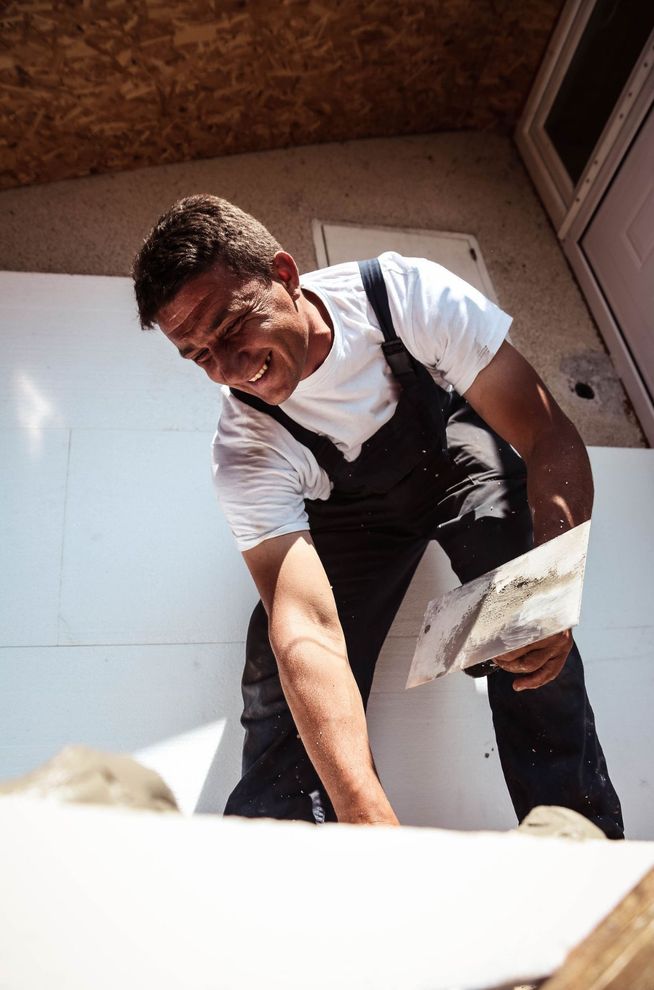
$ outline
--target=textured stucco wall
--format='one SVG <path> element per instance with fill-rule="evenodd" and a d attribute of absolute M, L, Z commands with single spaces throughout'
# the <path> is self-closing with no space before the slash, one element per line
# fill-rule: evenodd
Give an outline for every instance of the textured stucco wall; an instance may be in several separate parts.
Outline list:
<path fill-rule="evenodd" d="M 551 227 L 510 139 L 487 133 L 454 133 L 359 141 L 241 155 L 0 192 L 0 268 L 13 270 L 125 275 L 143 237 L 158 215 L 180 196 L 205 191 L 224 196 L 260 218 L 295 257 L 303 270 L 316 266 L 311 229 L 312 219 L 466 232 L 477 236 L 502 307 L 514 317 L 512 338 L 544 378 L 589 444 L 639 446 L 644 442 L 619 381 Z M 595 398 L 585 400 L 573 390 L 580 381 L 591 385 Z"/>

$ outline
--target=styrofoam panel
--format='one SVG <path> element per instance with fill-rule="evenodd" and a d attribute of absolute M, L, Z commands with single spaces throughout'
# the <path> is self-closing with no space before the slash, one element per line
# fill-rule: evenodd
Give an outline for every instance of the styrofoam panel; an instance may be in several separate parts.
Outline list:
<path fill-rule="evenodd" d="M 476 689 L 475 681 L 463 675 L 447 677 L 406 692 L 404 687 L 415 643 L 413 639 L 389 637 L 380 657 L 368 708 L 369 734 L 377 768 L 392 805 L 403 824 L 465 829 L 499 829 L 515 827 L 516 819 L 502 778 L 487 697 Z"/>
<path fill-rule="evenodd" d="M 410 587 L 389 631 L 389 636 L 407 636 L 415 638 L 422 627 L 425 612 L 428 602 L 461 584 L 452 569 L 448 557 L 438 544 L 432 542 L 426 550 L 413 578 Z"/>
<path fill-rule="evenodd" d="M 636 630 L 645 626 L 654 631 L 652 604 L 654 597 L 654 572 L 651 564 L 654 559 L 654 450 L 591 447 L 589 451 L 595 482 L 595 502 L 591 527 L 581 618 L 581 629 L 587 624 L 593 628 L 612 629 Z"/>
<path fill-rule="evenodd" d="M 251 610 L 258 596 L 216 501 L 210 471 L 210 436 L 197 433 L 136 431 L 72 431 L 68 503 L 64 549 L 60 628 L 60 642 L 73 644 L 230 642 L 243 639 Z"/>
<path fill-rule="evenodd" d="M 654 527 L 651 520 L 654 501 L 654 450 L 611 448 L 589 448 L 595 483 L 595 502 L 585 577 L 581 621 L 575 635 L 585 662 L 588 692 L 597 720 L 599 734 L 611 777 L 621 798 L 627 835 L 633 838 L 654 839 L 654 780 L 651 767 L 651 755 L 654 750 L 654 723 L 651 712 L 654 699 L 654 580 L 651 563 L 654 558 Z"/>
<path fill-rule="evenodd" d="M 625 648 L 621 657 L 606 661 L 591 660 L 586 666 L 587 688 L 596 719 L 599 737 L 604 751 L 610 776 L 621 800 L 627 838 L 649 840 L 654 839 L 654 772 L 652 766 L 652 755 L 654 751 L 654 720 L 652 716 L 652 699 L 654 695 L 654 640 L 653 636 L 649 655 L 634 659 L 629 656 L 629 639 L 625 640 Z"/>
<path fill-rule="evenodd" d="M 650 658 L 654 649 L 654 629 L 652 625 L 644 624 L 637 627 L 603 627 L 600 621 L 593 623 L 582 615 L 581 622 L 574 632 L 578 645 L 587 663 L 612 662 L 620 662 L 625 656 L 629 659 Z"/>
<path fill-rule="evenodd" d="M 213 430 L 219 418 L 221 390 L 192 362 L 184 361 L 160 331 L 142 332 L 139 327 L 130 279 L 1 273 L 0 282 L 0 335 L 5 342 L 0 380 L 0 427 L 33 426 L 36 421 L 41 428 Z"/>
<path fill-rule="evenodd" d="M 136 307 L 131 278 L 122 277 L 20 272 L 0 271 L 0 297 L 3 307 L 22 309 L 27 306 L 49 314 L 51 307 L 62 308 L 77 312 L 103 310 L 120 311 L 136 320 Z"/>
<path fill-rule="evenodd" d="M 192 730 L 163 740 L 159 743 L 134 751 L 132 755 L 140 763 L 158 772 L 173 790 L 180 811 L 186 814 L 198 813 L 221 814 L 232 790 L 240 778 L 243 740 L 244 734 L 237 717 L 227 718 L 223 717 Z M 235 691 L 234 700 L 239 695 Z"/>
<path fill-rule="evenodd" d="M 131 753 L 161 773 L 186 811 L 199 810 L 221 812 L 229 792 L 239 779 L 243 731 L 240 725 L 241 700 L 239 687 L 245 646 L 238 642 L 225 644 L 0 649 L 0 781 L 23 774 L 51 758 L 67 744 L 82 744 L 104 750 Z"/>
<path fill-rule="evenodd" d="M 241 642 L 256 594 L 216 503 L 209 475 L 209 442 L 216 413 L 214 389 L 201 373 L 176 357 L 174 350 L 159 334 L 142 334 L 136 326 L 129 279 L 0 274 L 10 376 L 4 389 L 6 423 L 26 422 L 31 428 L 5 434 L 13 437 L 5 497 L 4 579 L 8 582 L 8 643 L 53 643 L 60 579 L 63 585 L 59 642 L 107 644 Z M 588 671 L 589 687 L 610 769 L 623 797 L 628 832 L 651 835 L 648 722 L 652 695 L 652 528 L 649 514 L 654 488 L 653 451 L 592 449 L 597 492 L 581 624 L 577 633 Z M 370 732 L 383 776 L 407 820 L 496 823 L 508 800 L 502 783 L 491 786 L 495 754 L 487 749 L 489 717 L 480 687 L 462 676 L 403 692 L 413 641 L 427 601 L 457 583 L 442 552 L 434 546 L 426 554 L 382 654 L 369 708 Z M 189 779 L 197 781 L 214 737 L 220 755 L 234 721 L 215 713 L 200 726 L 165 726 L 160 737 L 136 740 L 137 750 L 178 775 L 186 759 Z M 28 707 L 25 734 L 6 736 L 5 753 L 26 768 L 51 746 L 47 716 Z M 66 477 L 63 437 L 57 421 L 77 426 L 72 435 L 63 571 L 58 570 Z M 77 698 L 81 712 L 86 689 L 77 691 L 76 675 L 62 662 L 60 688 L 62 723 L 66 697 Z M 198 800 L 215 809 L 212 796 L 228 790 L 219 758 Z M 472 806 L 456 784 L 461 770 L 471 773 L 481 799 Z M 226 707 L 240 708 L 237 680 L 224 684 Z M 443 754 L 450 751 L 464 760 L 450 782 Z M 123 738 L 119 715 L 115 734 L 106 736 L 108 745 Z M 17 371 L 29 372 L 17 387 Z M 232 735 L 236 755 L 240 729 Z M 188 686 L 193 700 L 200 686 Z"/>
<path fill-rule="evenodd" d="M 0 644 L 56 644 L 69 439 L 69 430 L 51 430 L 44 433 L 36 428 L 32 430 L 0 430 L 3 477 L 0 487 L 0 540 L 2 563 L 0 570 Z"/>
<path fill-rule="evenodd" d="M 267 990 L 412 990 L 474 990 L 534 982 L 558 968 L 571 951 L 654 865 L 654 844 L 536 838 L 519 834 L 463 833 L 419 829 L 369 828 L 213 818 L 74 805 L 5 797 L 0 818 L 0 869 L 5 897 L 0 898 L 0 952 L 6 984 L 26 990 L 40 990 L 45 985 L 75 990 L 142 987 L 239 990 L 266 986 Z M 538 924 L 534 923 L 534 900 L 538 900 Z"/>

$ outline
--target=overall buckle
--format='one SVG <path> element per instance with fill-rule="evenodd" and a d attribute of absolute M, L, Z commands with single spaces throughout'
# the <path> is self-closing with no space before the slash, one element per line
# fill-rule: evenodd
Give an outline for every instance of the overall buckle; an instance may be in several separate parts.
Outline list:
<path fill-rule="evenodd" d="M 381 344 L 385 358 L 393 373 L 396 377 L 400 378 L 408 375 L 415 376 L 415 370 L 413 360 L 401 339 L 397 338 L 389 341 L 385 341 Z"/>

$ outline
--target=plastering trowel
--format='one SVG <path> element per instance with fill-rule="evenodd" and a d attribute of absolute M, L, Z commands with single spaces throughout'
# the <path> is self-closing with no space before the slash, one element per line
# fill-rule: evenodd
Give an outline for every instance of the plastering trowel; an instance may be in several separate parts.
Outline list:
<path fill-rule="evenodd" d="M 430 602 L 426 611 L 406 686 L 410 688 L 457 670 L 473 667 L 511 650 L 526 646 L 576 625 L 579 621 L 584 573 L 590 526 L 588 521 Z"/>

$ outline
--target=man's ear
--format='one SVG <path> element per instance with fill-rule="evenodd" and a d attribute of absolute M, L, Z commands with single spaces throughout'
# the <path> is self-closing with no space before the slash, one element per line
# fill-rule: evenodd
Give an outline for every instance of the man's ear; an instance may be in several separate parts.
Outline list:
<path fill-rule="evenodd" d="M 292 256 L 285 251 L 280 251 L 275 254 L 273 261 L 273 268 L 277 278 L 285 287 L 293 299 L 297 298 L 300 294 L 299 281 L 299 273 L 298 268 Z"/>

